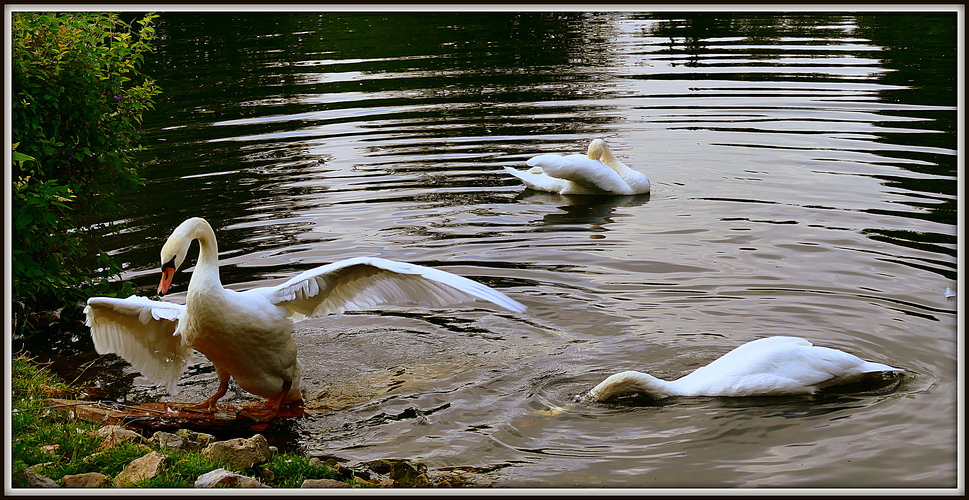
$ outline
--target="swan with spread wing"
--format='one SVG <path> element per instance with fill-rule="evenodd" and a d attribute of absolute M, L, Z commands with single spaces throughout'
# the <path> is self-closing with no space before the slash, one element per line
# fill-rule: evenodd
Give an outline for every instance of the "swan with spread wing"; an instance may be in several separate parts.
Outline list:
<path fill-rule="evenodd" d="M 217 401 L 227 393 L 229 380 L 234 378 L 243 390 L 268 399 L 264 407 L 247 410 L 246 415 L 260 422 L 274 417 L 282 404 L 302 400 L 300 389 L 301 366 L 297 358 L 297 346 L 290 333 L 294 322 L 306 318 L 369 308 L 380 304 L 413 303 L 441 307 L 476 299 L 486 300 L 512 312 L 522 312 L 526 307 L 502 293 L 475 281 L 440 270 L 373 257 L 351 258 L 308 270 L 279 285 L 255 288 L 240 292 L 224 288 L 220 280 L 216 236 L 210 225 L 203 218 L 190 218 L 176 228 L 161 250 L 162 276 L 158 291 L 161 296 L 168 292 L 176 271 L 185 260 L 192 240 L 199 240 L 199 259 L 190 279 L 185 305 L 153 300 L 138 295 L 123 299 L 100 297 L 89 298 L 85 311 L 97 353 L 117 353 L 147 378 L 164 385 L 171 394 L 193 350 L 201 352 L 213 363 L 219 382 L 217 392 L 192 409 L 213 413 Z"/>

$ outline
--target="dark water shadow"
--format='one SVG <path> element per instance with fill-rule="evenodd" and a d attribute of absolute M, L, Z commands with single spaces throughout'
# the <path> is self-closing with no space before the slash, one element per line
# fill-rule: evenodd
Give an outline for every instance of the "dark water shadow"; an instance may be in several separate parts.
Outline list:
<path fill-rule="evenodd" d="M 564 226 L 587 226 L 591 231 L 601 232 L 610 230 L 605 226 L 615 222 L 615 217 L 626 215 L 617 213 L 617 209 L 638 207 L 647 204 L 650 198 L 650 194 L 626 196 L 622 195 L 562 195 L 547 193 L 526 188 L 514 198 L 519 203 L 555 206 L 563 212 L 545 214 L 540 221 L 533 221 L 542 224 L 536 231 L 562 231 Z"/>

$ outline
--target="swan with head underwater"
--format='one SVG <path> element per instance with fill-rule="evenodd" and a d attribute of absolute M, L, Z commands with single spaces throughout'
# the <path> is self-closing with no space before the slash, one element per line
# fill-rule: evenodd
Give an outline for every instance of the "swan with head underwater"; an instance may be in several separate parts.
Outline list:
<path fill-rule="evenodd" d="M 525 172 L 511 167 L 505 167 L 506 171 L 519 178 L 528 187 L 536 190 L 566 195 L 636 195 L 650 193 L 650 183 L 646 175 L 623 164 L 612 152 L 603 139 L 595 139 L 590 143 L 586 155 L 576 154 L 568 155 L 546 154 L 530 158 L 526 164 L 532 168 Z"/>
<path fill-rule="evenodd" d="M 608 400 L 622 395 L 639 394 L 659 399 L 675 396 L 701 396 L 726 397 L 808 395 L 826 387 L 854 383 L 879 374 L 904 371 L 879 363 L 865 361 L 851 354 L 827 347 L 815 346 L 805 339 L 793 337 L 777 336 L 751 341 L 736 348 L 709 364 L 699 368 L 687 375 L 674 381 L 666 381 L 638 371 L 625 371 L 610 376 L 577 399 L 584 402 Z"/>
<path fill-rule="evenodd" d="M 186 304 L 182 305 L 135 296 L 124 299 L 97 297 L 89 299 L 85 311 L 97 353 L 117 353 L 150 380 L 163 384 L 171 394 L 194 348 L 213 362 L 219 382 L 217 391 L 203 402 L 188 408 L 204 412 L 214 412 L 218 400 L 227 392 L 229 380 L 234 378 L 243 390 L 268 399 L 263 406 L 245 410 L 243 414 L 260 422 L 272 419 L 283 404 L 301 400 L 300 384 L 301 366 L 297 358 L 297 346 L 290 333 L 295 321 L 305 318 L 362 309 L 388 303 L 416 303 L 440 307 L 480 298 L 514 312 L 522 312 L 526 307 L 502 293 L 480 283 L 440 270 L 373 257 L 351 258 L 308 270 L 279 285 L 255 288 L 240 292 L 224 288 L 220 280 L 216 236 L 210 225 L 203 218 L 191 218 L 179 224 L 161 250 L 162 276 L 158 291 L 160 295 L 167 293 L 176 271 L 185 260 L 192 240 L 199 240 L 199 258 L 188 285 Z"/>

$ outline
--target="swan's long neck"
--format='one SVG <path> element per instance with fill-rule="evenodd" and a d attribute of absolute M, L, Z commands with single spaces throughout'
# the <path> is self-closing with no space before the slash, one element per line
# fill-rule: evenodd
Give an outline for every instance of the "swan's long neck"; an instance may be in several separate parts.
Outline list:
<path fill-rule="evenodd" d="M 596 159 L 614 170 L 627 184 L 631 194 L 641 194 L 650 192 L 650 183 L 646 175 L 641 172 L 632 169 L 626 165 L 616 157 L 602 140 L 596 140 L 590 145 L 589 152 L 589 158 Z M 594 154 L 597 158 L 592 158 Z"/>
<path fill-rule="evenodd" d="M 600 158 L 600 161 L 613 169 L 625 180 L 631 184 L 643 182 L 643 174 L 627 166 L 612 153 L 608 148 L 604 148 Z"/>
<path fill-rule="evenodd" d="M 195 219 L 186 235 L 185 251 L 186 253 L 192 240 L 198 240 L 200 249 L 197 263 L 189 283 L 188 293 L 210 293 L 214 289 L 222 289 L 219 273 L 218 254 L 218 245 L 214 231 L 208 223 L 201 219 Z"/>
<path fill-rule="evenodd" d="M 596 386 L 586 394 L 586 398 L 597 401 L 603 401 L 622 395 L 638 393 L 659 399 L 670 396 L 683 395 L 674 382 L 665 381 L 644 373 L 633 371 L 626 371 L 612 375 Z"/>
<path fill-rule="evenodd" d="M 605 142 L 600 139 L 591 142 L 588 152 L 588 158 L 600 161 L 614 170 L 625 179 L 630 172 L 634 172 L 614 155 Z"/>
<path fill-rule="evenodd" d="M 624 173 L 624 170 L 628 169 L 608 148 L 604 146 L 602 152 L 600 156 L 600 161 L 604 163 L 615 170 L 621 175 Z"/>

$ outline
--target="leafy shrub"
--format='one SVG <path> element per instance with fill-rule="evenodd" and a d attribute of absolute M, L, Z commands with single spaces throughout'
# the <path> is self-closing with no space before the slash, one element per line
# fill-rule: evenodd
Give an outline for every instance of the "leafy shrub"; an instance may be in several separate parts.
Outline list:
<path fill-rule="evenodd" d="M 153 80 L 140 73 L 139 67 L 154 37 L 153 13 L 129 25 L 113 13 L 93 13 L 13 12 L 12 66 L 14 163 L 11 167 L 13 184 L 13 297 L 31 309 L 53 308 L 68 301 L 84 298 L 95 286 L 105 290 L 106 278 L 117 274 L 121 266 L 100 252 L 91 252 L 85 237 L 92 223 L 118 212 L 117 195 L 143 183 L 135 167 L 134 154 L 139 150 L 141 115 L 153 107 L 153 97 L 159 92 Z"/>

